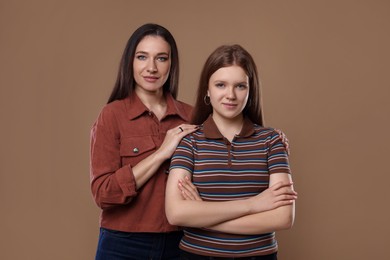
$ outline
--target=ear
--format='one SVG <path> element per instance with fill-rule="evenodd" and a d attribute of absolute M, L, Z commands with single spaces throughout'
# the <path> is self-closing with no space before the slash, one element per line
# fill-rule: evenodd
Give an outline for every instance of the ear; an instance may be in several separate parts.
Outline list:
<path fill-rule="evenodd" d="M 207 90 L 207 94 L 205 94 L 209 97 L 210 97 L 209 90 Z"/>

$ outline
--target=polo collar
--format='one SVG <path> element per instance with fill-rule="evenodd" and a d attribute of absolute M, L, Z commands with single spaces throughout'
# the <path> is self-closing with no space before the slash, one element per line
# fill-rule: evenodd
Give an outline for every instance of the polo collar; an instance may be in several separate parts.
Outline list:
<path fill-rule="evenodd" d="M 203 124 L 204 132 L 206 138 L 211 139 L 223 139 L 224 137 L 220 132 L 214 121 L 211 113 L 209 116 Z M 246 117 L 244 117 L 244 121 L 243 126 L 240 133 L 236 136 L 239 137 L 248 137 L 255 133 L 254 125 L 251 121 L 251 120 Z"/>

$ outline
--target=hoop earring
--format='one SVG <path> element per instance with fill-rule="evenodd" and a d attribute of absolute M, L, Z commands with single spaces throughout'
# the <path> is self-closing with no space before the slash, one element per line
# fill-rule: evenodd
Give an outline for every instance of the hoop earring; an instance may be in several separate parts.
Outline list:
<path fill-rule="evenodd" d="M 204 101 L 204 102 L 207 106 L 211 104 L 210 99 L 210 97 L 206 95 L 205 94 Z M 208 97 L 208 102 L 207 100 Z"/>

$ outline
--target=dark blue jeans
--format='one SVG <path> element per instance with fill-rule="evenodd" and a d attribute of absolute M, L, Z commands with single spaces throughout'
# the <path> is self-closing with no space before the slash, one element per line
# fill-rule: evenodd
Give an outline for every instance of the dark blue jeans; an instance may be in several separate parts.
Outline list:
<path fill-rule="evenodd" d="M 110 230 L 101 228 L 96 256 L 96 260 L 126 260 L 130 259 L 139 260 L 178 260 L 180 257 L 179 243 L 182 237 L 182 232 L 160 233 L 132 233 Z"/>

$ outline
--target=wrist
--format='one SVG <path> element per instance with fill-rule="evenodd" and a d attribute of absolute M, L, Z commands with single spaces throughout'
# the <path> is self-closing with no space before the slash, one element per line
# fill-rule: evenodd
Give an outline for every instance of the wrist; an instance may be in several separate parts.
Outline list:
<path fill-rule="evenodd" d="M 165 153 L 159 149 L 153 154 L 153 159 L 155 163 L 159 163 L 160 164 L 167 160 L 171 158 L 167 157 Z"/>
<path fill-rule="evenodd" d="M 260 213 L 258 212 L 264 211 L 260 209 L 260 205 L 259 204 L 260 202 L 256 200 L 252 197 L 247 199 L 247 205 L 248 215 L 253 214 Z"/>

